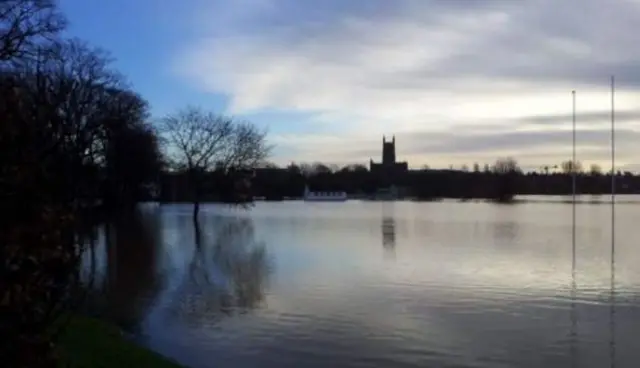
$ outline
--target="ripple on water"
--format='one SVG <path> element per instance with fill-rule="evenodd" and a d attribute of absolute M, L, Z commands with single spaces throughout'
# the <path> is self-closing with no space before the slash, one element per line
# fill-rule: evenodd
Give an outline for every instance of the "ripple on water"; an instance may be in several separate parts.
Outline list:
<path fill-rule="evenodd" d="M 259 204 L 249 213 L 216 206 L 204 206 L 200 246 L 196 244 L 189 211 L 173 205 L 161 208 L 162 230 L 151 245 L 131 256 L 138 262 L 125 261 L 132 245 L 119 245 L 117 236 L 109 236 L 111 255 L 98 257 L 104 266 L 101 274 L 120 289 L 111 303 L 130 320 L 137 320 L 149 346 L 194 367 L 244 366 L 271 367 L 597 367 L 609 366 L 614 355 L 618 366 L 635 366 L 640 357 L 636 335 L 640 328 L 640 248 L 633 242 L 637 207 L 621 206 L 613 293 L 609 262 L 608 231 L 600 228 L 609 215 L 605 206 L 578 207 L 580 222 L 576 271 L 572 278 L 571 248 L 567 208 L 562 205 L 541 203 L 513 206 L 496 206 L 480 203 L 359 203 L 311 206 L 300 203 Z"/>

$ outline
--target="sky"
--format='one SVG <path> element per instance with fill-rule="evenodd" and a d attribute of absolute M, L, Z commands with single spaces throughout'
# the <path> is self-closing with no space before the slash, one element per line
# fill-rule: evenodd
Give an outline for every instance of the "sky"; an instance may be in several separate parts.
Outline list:
<path fill-rule="evenodd" d="M 411 167 L 443 167 L 491 163 L 500 157 L 513 156 L 523 168 L 533 170 L 572 158 L 572 90 L 576 90 L 577 156 L 586 166 L 593 163 L 610 168 L 610 143 L 611 75 L 616 79 L 616 167 L 640 172 L 640 46 L 635 35 L 640 19 L 640 0 L 202 0 L 112 0 L 108 1 L 60 0 L 61 7 L 71 22 L 67 33 L 110 51 L 117 67 L 151 104 L 153 115 L 159 117 L 190 105 L 251 121 L 268 132 L 268 143 L 275 145 L 270 160 L 283 166 L 291 162 L 362 163 L 381 160 L 382 135 L 395 136 L 397 160 L 408 161 Z"/>

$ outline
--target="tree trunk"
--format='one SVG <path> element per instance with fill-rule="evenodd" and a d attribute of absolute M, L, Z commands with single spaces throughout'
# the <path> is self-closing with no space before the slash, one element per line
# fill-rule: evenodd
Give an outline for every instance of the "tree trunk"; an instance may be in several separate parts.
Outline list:
<path fill-rule="evenodd" d="M 194 207 L 193 208 L 193 218 L 196 222 L 199 212 L 200 206 L 201 178 L 199 174 L 196 170 L 191 170 L 190 180 L 193 191 L 193 196 L 192 198 Z"/>
<path fill-rule="evenodd" d="M 200 207 L 200 204 L 199 199 L 195 199 L 193 203 L 194 207 L 193 208 L 193 220 L 196 221 L 197 221 L 198 216 Z"/>
<path fill-rule="evenodd" d="M 198 219 L 194 217 L 193 221 L 194 229 L 194 234 L 196 249 L 199 250 L 201 249 L 202 238 Z"/>

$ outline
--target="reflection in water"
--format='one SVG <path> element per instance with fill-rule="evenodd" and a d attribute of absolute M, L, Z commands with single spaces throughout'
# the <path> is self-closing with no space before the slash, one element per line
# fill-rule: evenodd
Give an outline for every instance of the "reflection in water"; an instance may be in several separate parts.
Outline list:
<path fill-rule="evenodd" d="M 171 295 L 171 301 L 167 311 L 171 317 L 181 319 L 192 325 L 211 324 L 223 317 L 237 313 L 242 314 L 253 308 L 259 307 L 264 298 L 264 290 L 270 269 L 267 259 L 264 245 L 255 241 L 253 225 L 249 218 L 209 217 L 205 216 L 192 224 L 194 251 L 188 267 L 188 272 Z M 189 233 L 184 227 L 180 232 Z"/>
<path fill-rule="evenodd" d="M 264 289 L 269 268 L 264 245 L 255 241 L 253 225 L 249 218 L 205 217 L 195 223 L 185 216 L 172 223 L 163 223 L 160 208 L 131 213 L 103 226 L 101 242 L 93 237 L 89 238 L 91 246 L 85 258 L 86 275 L 95 275 L 94 290 L 90 304 L 91 312 L 101 314 L 132 332 L 138 332 L 142 323 L 161 299 L 169 299 L 169 306 L 164 310 L 175 317 L 196 323 L 208 322 L 226 315 L 245 312 L 249 309 L 258 307 L 264 298 Z M 166 267 L 166 243 L 162 235 L 167 229 L 170 234 L 178 235 L 180 250 L 191 254 L 189 262 L 176 270 Z M 169 259 L 169 263 L 177 261 Z M 172 288 L 170 284 L 178 285 Z"/>
<path fill-rule="evenodd" d="M 162 243 L 161 223 L 157 208 L 143 212 L 139 211 L 119 218 L 115 223 L 105 224 L 105 234 L 107 253 L 107 276 L 105 280 L 106 297 L 108 302 L 107 310 L 110 317 L 129 329 L 136 329 L 148 311 L 157 295 L 163 289 L 163 278 L 158 269 L 160 247 L 157 245 Z"/>
<path fill-rule="evenodd" d="M 157 246 L 163 242 L 161 229 L 160 214 L 157 208 L 143 208 L 143 209 L 122 215 L 113 221 L 105 224 L 100 228 L 99 234 L 90 237 L 85 258 L 85 270 L 88 275 L 88 284 L 92 290 L 88 305 L 91 312 L 103 315 L 130 331 L 137 331 L 140 323 L 148 313 L 153 301 L 164 287 L 164 279 L 158 267 L 159 252 L 162 248 Z"/>
<path fill-rule="evenodd" d="M 573 239 L 572 254 L 571 284 L 571 322 L 570 345 L 571 350 L 570 353 L 572 367 L 579 367 L 578 363 L 577 354 L 577 327 L 578 319 L 577 321 L 576 298 L 577 294 L 576 273 L 576 254 L 575 239 Z"/>
<path fill-rule="evenodd" d="M 609 318 L 610 328 L 610 366 L 613 368 L 616 366 L 616 339 L 615 312 L 616 312 L 615 307 L 616 300 L 615 293 L 615 248 L 613 242 L 611 246 L 610 275 L 610 314 Z M 613 227 L 611 231 L 614 231 Z"/>
<path fill-rule="evenodd" d="M 256 367 L 508 367 L 578 367 L 635 366 L 640 357 L 635 337 L 640 328 L 640 250 L 634 242 L 638 206 L 619 207 L 618 227 L 617 256 L 610 261 L 608 241 L 599 236 L 609 215 L 607 206 L 581 205 L 576 209 L 581 215 L 575 258 L 571 250 L 571 217 L 568 205 L 541 203 L 511 207 L 479 203 L 404 203 L 354 202 L 310 205 L 293 202 L 259 204 L 248 213 L 212 205 L 203 206 L 201 221 L 194 227 L 189 206 L 165 205 L 160 214 L 162 229 L 146 239 L 156 243 L 156 250 L 138 249 L 156 263 L 133 265 L 136 252 L 121 245 L 123 226 L 115 226 L 98 236 L 96 244 L 105 243 L 100 236 L 108 236 L 112 253 L 108 259 L 96 251 L 96 264 L 111 262 L 111 275 L 106 284 L 120 288 L 110 293 L 122 314 L 131 313 L 138 320 L 147 345 L 194 368 L 207 368 L 222 365 Z M 384 264 L 380 259 L 380 241 L 385 251 L 392 251 L 400 238 L 400 251 L 393 254 L 397 261 Z M 279 267 L 269 267 L 271 257 Z"/>
<path fill-rule="evenodd" d="M 509 246 L 513 246 L 515 241 L 517 241 L 519 226 L 520 225 L 510 220 L 506 220 L 493 223 L 494 236 L 498 244 L 503 244 Z"/>
<path fill-rule="evenodd" d="M 396 226 L 395 219 L 392 212 L 393 208 L 389 208 L 388 205 L 392 206 L 394 203 L 385 203 L 383 208 L 382 225 L 381 223 L 382 234 L 382 238 L 383 248 L 385 252 L 385 258 L 390 259 L 395 259 L 396 233 Z"/>

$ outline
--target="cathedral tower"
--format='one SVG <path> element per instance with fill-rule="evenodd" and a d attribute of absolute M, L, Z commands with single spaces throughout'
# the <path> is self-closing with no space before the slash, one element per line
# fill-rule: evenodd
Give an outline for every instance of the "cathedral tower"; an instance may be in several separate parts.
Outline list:
<path fill-rule="evenodd" d="M 382 163 L 385 165 L 391 165 L 395 164 L 396 160 L 395 149 L 395 136 L 392 137 L 392 141 L 388 143 L 383 135 L 383 146 Z"/>

